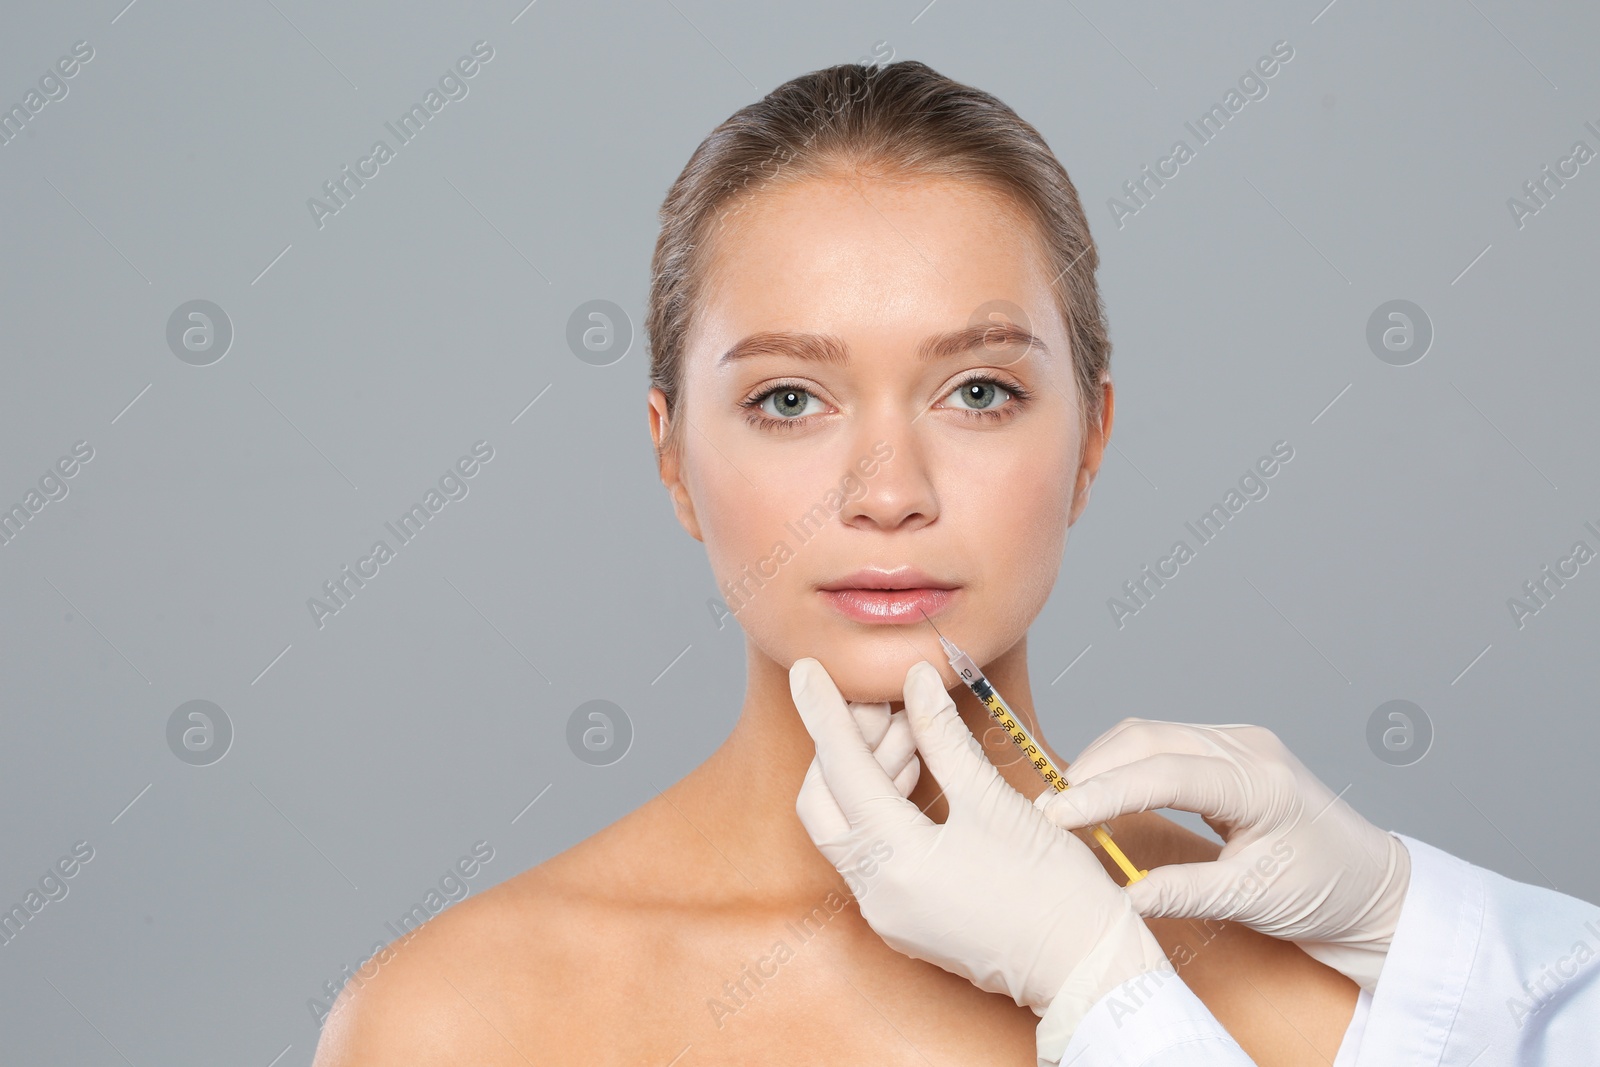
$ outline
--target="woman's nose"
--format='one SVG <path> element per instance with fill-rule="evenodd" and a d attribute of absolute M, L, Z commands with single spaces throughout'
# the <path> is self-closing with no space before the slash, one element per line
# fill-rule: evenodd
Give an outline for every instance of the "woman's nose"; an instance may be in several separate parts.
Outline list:
<path fill-rule="evenodd" d="M 856 438 L 849 453 L 849 467 L 841 483 L 850 487 L 839 518 L 848 525 L 883 529 L 920 528 L 938 517 L 938 499 L 926 463 L 926 453 L 916 440 L 915 419 L 903 421 L 897 428 L 880 419 L 870 432 L 863 433 Z"/>

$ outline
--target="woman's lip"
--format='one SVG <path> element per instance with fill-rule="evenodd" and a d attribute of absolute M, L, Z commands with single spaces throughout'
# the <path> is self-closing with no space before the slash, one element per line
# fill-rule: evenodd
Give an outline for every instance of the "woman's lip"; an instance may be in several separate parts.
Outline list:
<path fill-rule="evenodd" d="M 859 622 L 876 624 L 923 621 L 923 615 L 933 616 L 946 607 L 957 591 L 953 589 L 919 588 L 894 590 L 860 589 L 819 590 L 820 595 L 840 613 Z"/>

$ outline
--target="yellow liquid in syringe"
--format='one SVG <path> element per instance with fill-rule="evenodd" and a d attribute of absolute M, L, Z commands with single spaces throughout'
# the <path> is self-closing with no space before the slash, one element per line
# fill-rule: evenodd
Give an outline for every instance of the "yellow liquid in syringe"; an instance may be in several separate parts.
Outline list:
<path fill-rule="evenodd" d="M 1030 736 L 1015 715 L 971 659 L 940 633 L 939 640 L 953 669 L 989 712 L 994 720 L 1008 735 L 1051 789 L 1061 793 L 1069 787 L 1068 781 L 1043 750 Z M 1127 877 L 1129 885 L 1145 877 L 1150 872 L 1135 867 L 1112 839 L 1109 827 L 1102 823 L 1092 828 L 1092 835 Z"/>
<path fill-rule="evenodd" d="M 997 724 L 1006 732 L 1050 788 L 1057 792 L 1065 791 L 1070 785 L 1044 751 L 1033 741 L 1014 714 L 985 679 L 982 688 L 988 692 L 980 695 L 974 690 Z M 1109 828 L 1102 823 L 1092 828 L 1093 836 L 1126 875 L 1130 885 L 1146 876 L 1149 871 L 1136 868 L 1110 837 Z"/>

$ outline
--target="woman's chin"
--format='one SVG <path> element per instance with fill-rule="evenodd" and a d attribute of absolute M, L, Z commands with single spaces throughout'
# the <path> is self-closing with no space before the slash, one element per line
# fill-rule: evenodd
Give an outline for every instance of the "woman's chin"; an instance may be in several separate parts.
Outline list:
<path fill-rule="evenodd" d="M 886 702 L 903 703 L 903 685 L 896 683 L 886 683 L 874 677 L 869 677 L 858 680 L 838 681 L 838 686 L 845 700 L 850 703 L 875 703 Z"/>
<path fill-rule="evenodd" d="M 953 675 L 942 656 L 932 660 L 925 654 L 903 645 L 900 652 L 850 649 L 832 651 L 818 650 L 806 653 L 821 662 L 846 702 L 861 703 L 891 702 L 897 706 L 903 703 L 906 675 L 913 664 L 927 658 L 939 670 L 941 676 L 950 675 L 945 681 L 953 685 Z"/>

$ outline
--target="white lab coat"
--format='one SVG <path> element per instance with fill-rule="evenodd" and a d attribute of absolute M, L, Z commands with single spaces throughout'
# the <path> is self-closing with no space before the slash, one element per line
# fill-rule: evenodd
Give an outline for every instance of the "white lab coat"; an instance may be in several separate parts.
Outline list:
<path fill-rule="evenodd" d="M 1600 907 L 1549 889 L 1516 882 L 1405 835 L 1398 835 L 1412 857 L 1411 881 L 1375 993 L 1361 992 L 1333 1067 L 1479 1067 L 1600 1064 Z M 1047 1012 L 1038 1029 L 1038 1067 L 1120 1067 L 1239 1067 L 1253 1063 L 1180 979 L 1170 972 L 1150 972 L 1121 985 L 1092 1006 L 1065 1047 Z"/>

